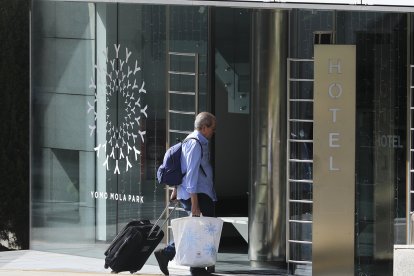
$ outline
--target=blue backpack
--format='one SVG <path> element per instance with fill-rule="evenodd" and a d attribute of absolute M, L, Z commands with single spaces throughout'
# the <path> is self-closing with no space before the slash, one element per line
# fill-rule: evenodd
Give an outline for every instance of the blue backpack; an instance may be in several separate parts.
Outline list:
<path fill-rule="evenodd" d="M 159 184 L 163 184 L 171 186 L 176 186 L 181 184 L 185 173 L 182 173 L 181 166 L 182 144 L 186 142 L 191 139 L 193 139 L 197 141 L 201 148 L 201 160 L 203 157 L 203 149 L 201 144 L 199 140 L 195 137 L 191 137 L 174 145 L 167 150 L 164 156 L 163 162 L 160 166 L 157 171 L 157 179 Z M 200 167 L 203 173 L 205 174 L 204 170 L 200 163 Z"/>

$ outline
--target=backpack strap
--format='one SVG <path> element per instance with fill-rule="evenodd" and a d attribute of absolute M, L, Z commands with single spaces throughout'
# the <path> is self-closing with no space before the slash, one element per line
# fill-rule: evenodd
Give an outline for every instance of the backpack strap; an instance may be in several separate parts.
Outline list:
<path fill-rule="evenodd" d="M 201 143 L 199 139 L 195 137 L 190 137 L 186 139 L 181 143 L 184 143 L 190 140 L 191 139 L 196 140 L 200 146 L 201 150 L 201 159 L 202 161 L 203 155 L 203 148 Z M 200 162 L 200 168 L 204 174 L 206 177 L 207 175 L 201 164 L 201 161 Z"/>

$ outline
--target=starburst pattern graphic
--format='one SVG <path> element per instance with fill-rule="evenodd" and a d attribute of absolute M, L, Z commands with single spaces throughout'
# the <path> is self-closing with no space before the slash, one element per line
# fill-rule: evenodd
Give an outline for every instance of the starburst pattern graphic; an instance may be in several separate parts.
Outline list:
<path fill-rule="evenodd" d="M 200 239 L 200 238 L 199 234 L 195 231 L 193 229 L 189 228 L 190 229 L 184 229 L 186 230 L 184 234 L 183 233 L 182 241 L 181 241 L 184 248 L 190 248 L 194 247 L 195 243 L 196 245 Z"/>
<path fill-rule="evenodd" d="M 203 250 L 207 255 L 212 257 L 215 258 L 217 253 L 217 250 L 214 244 L 206 244 L 203 249 Z"/>
<path fill-rule="evenodd" d="M 99 75 L 104 77 L 96 84 L 92 75 L 89 88 L 94 90 L 95 94 L 93 103 L 88 102 L 87 114 L 94 112 L 94 125 L 89 125 L 90 133 L 90 137 L 97 131 L 97 123 L 106 123 L 106 141 L 97 141 L 97 145 L 94 149 L 98 158 L 101 153 L 105 155 L 105 160 L 102 165 L 109 171 L 109 160 L 113 159 L 115 162 L 114 174 L 120 174 L 120 167 L 121 161 L 124 161 L 126 173 L 131 168 L 133 160 L 138 161 L 138 156 L 142 153 L 138 150 L 140 143 L 144 143 L 146 131 L 142 129 L 141 122 L 142 117 L 148 117 L 148 106 L 142 102 L 141 95 L 146 94 L 145 83 L 140 73 L 142 68 L 138 66 L 138 61 L 131 59 L 132 52 L 125 48 L 124 56 L 120 44 L 113 44 L 113 50 L 116 57 L 109 59 L 110 53 L 107 47 L 103 53 L 106 63 L 101 67 L 95 64 L 94 68 Z M 98 101 L 105 101 L 106 109 L 101 111 L 105 113 L 105 122 L 97 121 L 98 116 L 97 111 Z M 114 112 L 109 108 L 112 105 L 119 109 L 118 112 Z M 96 89 L 99 85 L 106 89 Z M 98 95 L 100 93 L 105 95 Z"/>
<path fill-rule="evenodd" d="M 218 232 L 218 227 L 215 225 L 211 223 L 207 223 L 204 227 L 204 230 L 208 235 L 213 236 Z"/>

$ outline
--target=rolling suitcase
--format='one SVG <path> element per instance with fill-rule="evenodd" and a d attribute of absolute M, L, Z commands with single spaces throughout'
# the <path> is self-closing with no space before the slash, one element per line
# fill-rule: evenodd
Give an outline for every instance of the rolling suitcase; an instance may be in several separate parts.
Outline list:
<path fill-rule="evenodd" d="M 163 226 L 178 205 L 175 203 L 174 207 L 162 225 L 160 227 L 158 224 L 161 219 L 170 206 L 169 204 L 164 210 L 156 222 L 153 224 L 148 220 L 134 220 L 128 223 L 119 233 L 114 239 L 108 248 L 105 252 L 105 263 L 104 267 L 106 268 L 110 267 L 114 273 L 120 273 L 118 272 L 128 271 L 132 274 L 141 269 L 151 254 L 158 245 L 164 236 L 162 229 Z"/>

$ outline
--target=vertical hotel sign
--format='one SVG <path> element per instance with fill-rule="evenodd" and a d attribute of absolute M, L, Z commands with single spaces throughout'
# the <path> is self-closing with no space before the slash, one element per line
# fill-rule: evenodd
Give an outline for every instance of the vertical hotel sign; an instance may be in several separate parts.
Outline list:
<path fill-rule="evenodd" d="M 356 51 L 354 45 L 315 45 L 314 60 L 314 147 L 313 151 L 314 169 L 313 181 L 314 185 L 313 198 L 313 242 L 312 247 L 313 275 L 354 275 L 354 226 L 355 192 L 355 117 L 356 105 L 355 101 Z"/>

